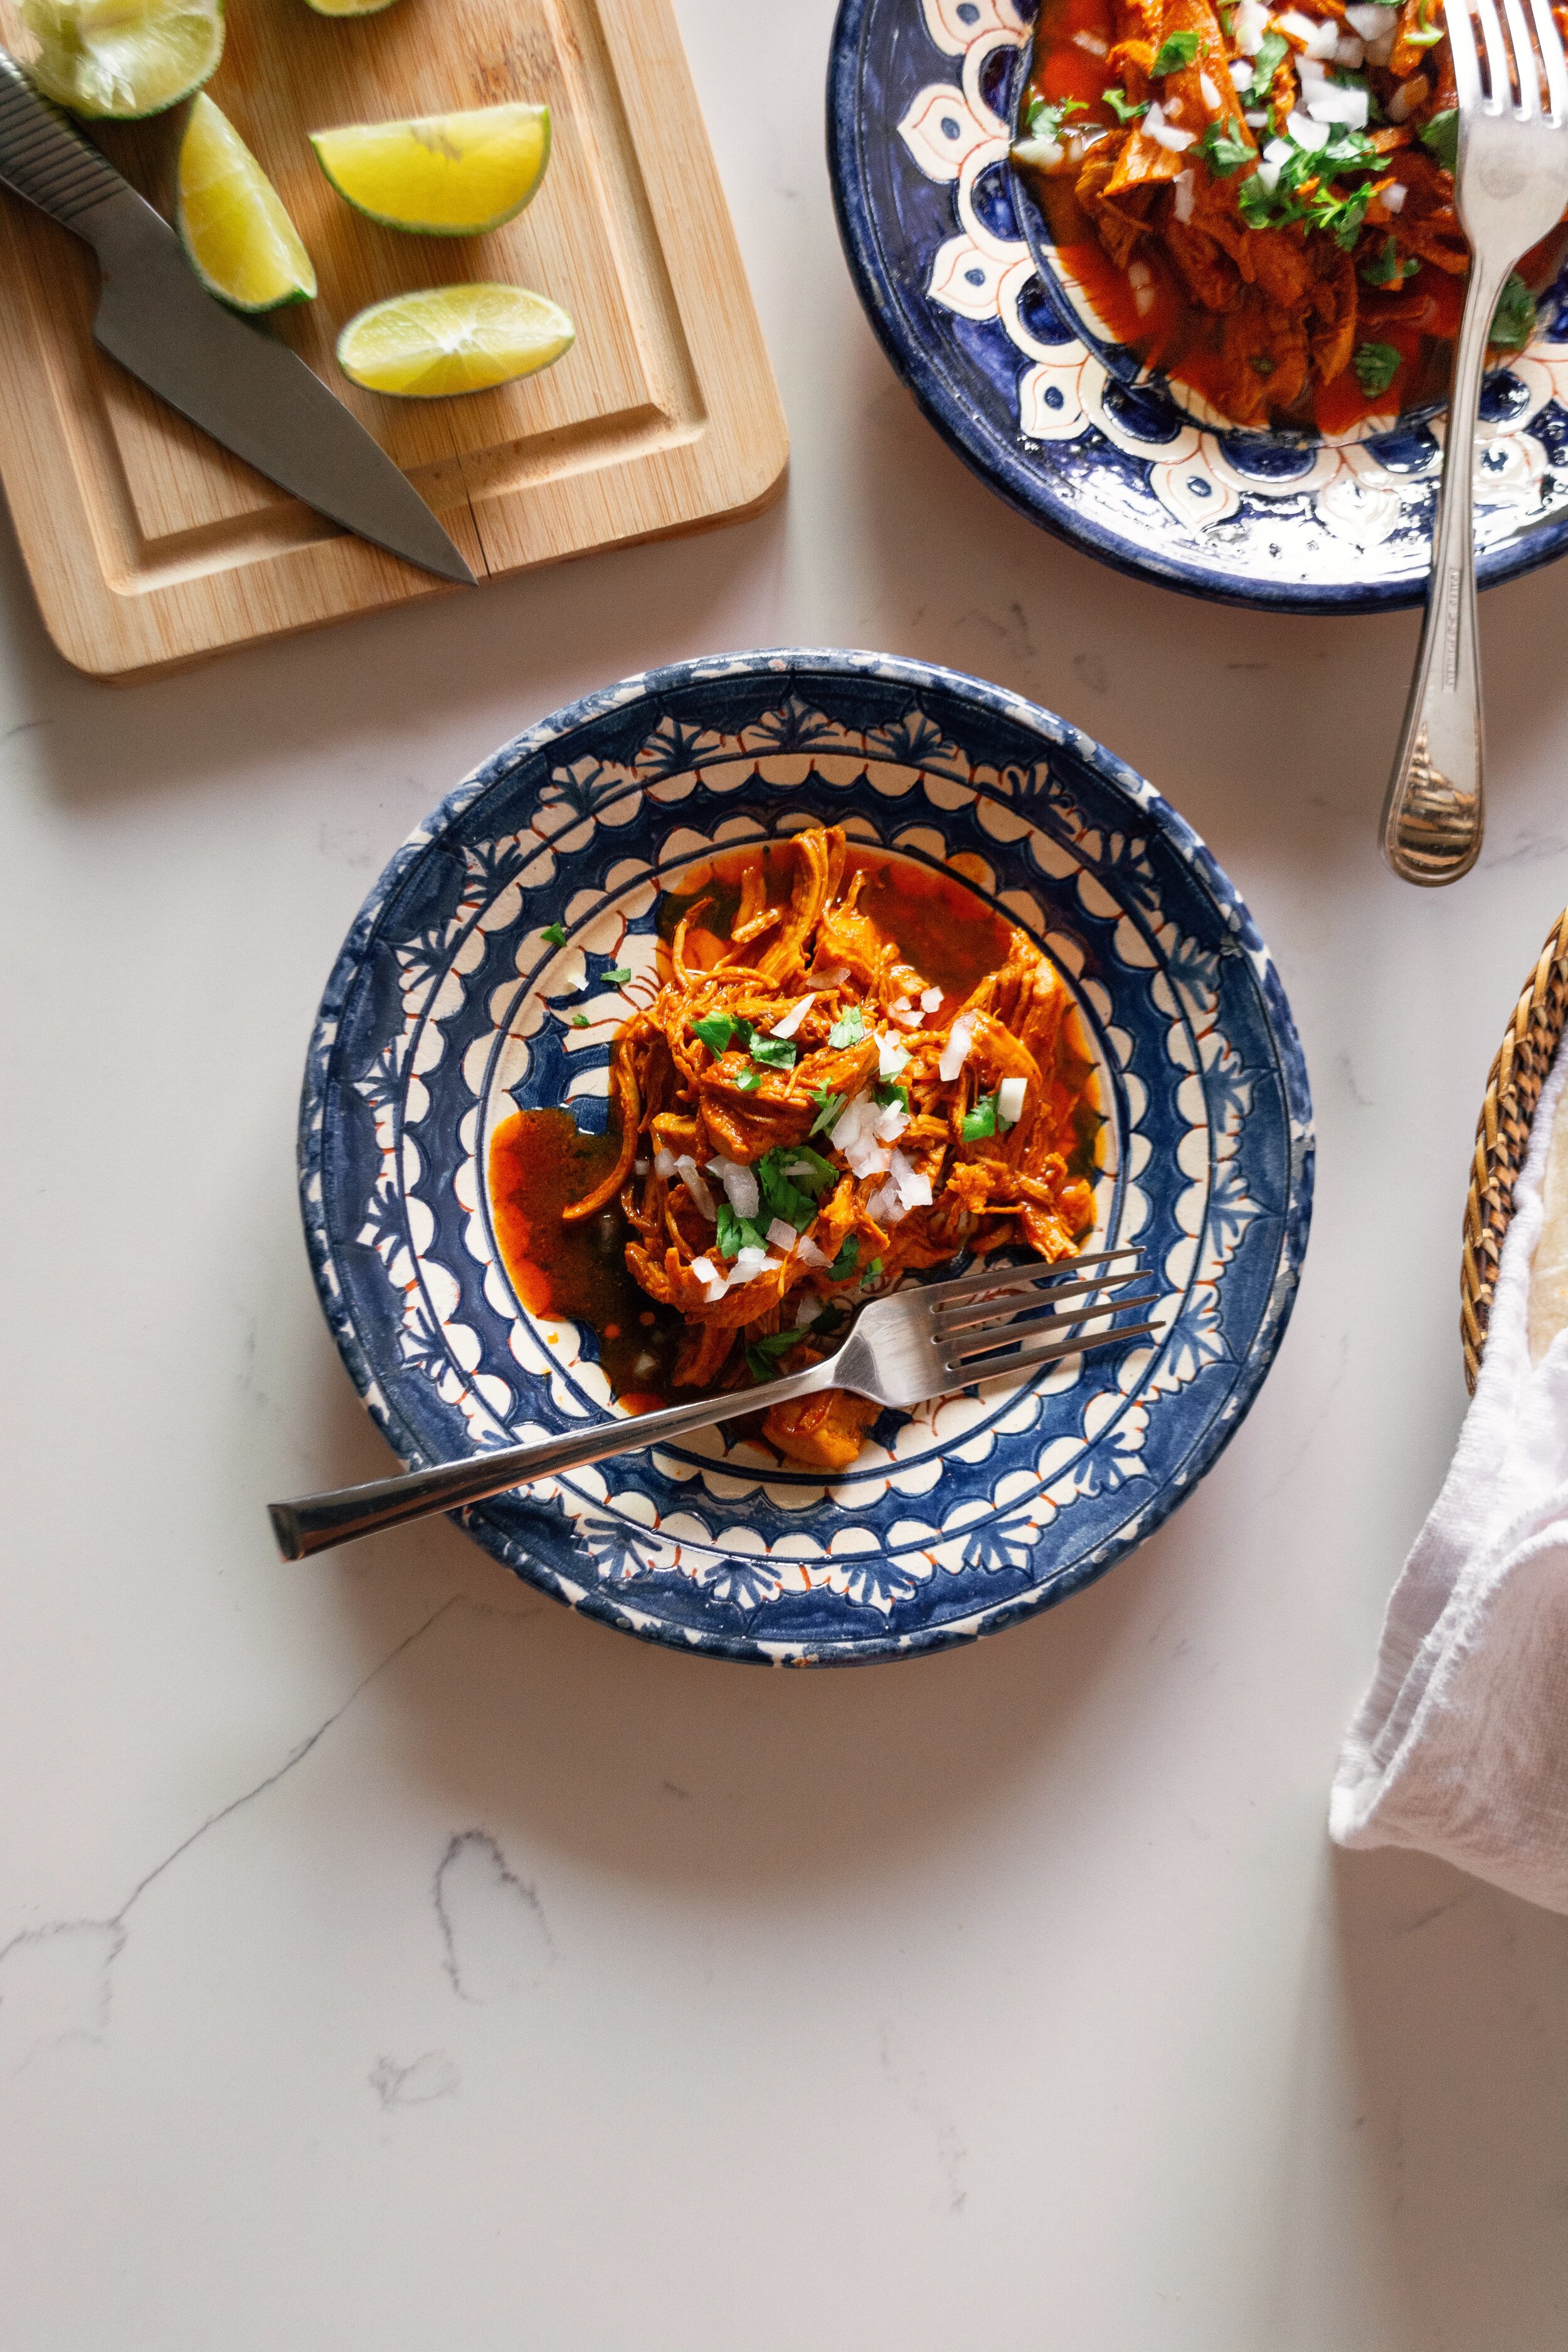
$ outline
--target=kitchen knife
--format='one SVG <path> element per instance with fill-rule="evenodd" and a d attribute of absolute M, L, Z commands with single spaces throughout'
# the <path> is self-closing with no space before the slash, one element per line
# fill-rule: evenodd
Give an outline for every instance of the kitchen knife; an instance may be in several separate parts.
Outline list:
<path fill-rule="evenodd" d="M 0 180 L 93 247 L 102 281 L 93 331 L 97 342 L 164 400 L 279 486 L 354 533 L 445 579 L 475 585 L 472 571 L 427 506 L 368 432 L 288 347 L 205 294 L 171 227 L 32 85 L 15 59 L 0 49 Z"/>

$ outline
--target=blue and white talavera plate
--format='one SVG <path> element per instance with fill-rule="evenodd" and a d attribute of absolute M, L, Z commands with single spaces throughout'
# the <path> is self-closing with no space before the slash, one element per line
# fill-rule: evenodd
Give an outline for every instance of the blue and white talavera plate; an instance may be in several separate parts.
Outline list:
<path fill-rule="evenodd" d="M 1125 352 L 1097 340 L 1050 266 L 1047 241 L 1007 163 L 1008 128 L 1038 0 L 841 0 L 828 77 L 829 157 L 840 230 L 862 299 L 889 357 L 939 430 L 989 485 L 1039 523 L 1118 567 L 1209 598 L 1300 612 L 1368 611 L 1419 603 L 1425 595 L 1444 418 L 1339 439 L 1201 428 Z M 1483 404 L 1476 514 L 1479 582 L 1486 586 L 1557 557 L 1568 543 L 1568 268 L 1541 307 L 1542 331 L 1527 353 L 1489 377 Z"/>
<path fill-rule="evenodd" d="M 854 1471 L 831 1484 L 722 1429 L 666 1451 L 630 1454 L 469 1510 L 463 1523 L 500 1561 L 576 1608 L 644 1637 L 738 1659 L 831 1664 L 924 1651 L 1000 1628 L 1087 1584 L 1157 1527 L 1216 1456 L 1247 1409 L 1282 1336 L 1308 1234 L 1313 1155 L 1307 1075 L 1283 991 L 1245 907 L 1198 839 L 1144 782 L 1084 734 L 1022 699 L 959 674 L 866 654 L 793 651 L 713 658 L 633 677 L 521 734 L 456 790 L 395 856 L 360 913 L 326 990 L 308 1062 L 300 1139 L 304 1220 L 321 1299 L 350 1372 L 403 1460 L 416 1465 L 572 1427 L 614 1408 L 590 1331 L 524 1310 L 499 1259 L 484 1178 L 490 1133 L 513 1108 L 569 1103 L 584 1129 L 605 1127 L 611 1036 L 625 1003 L 600 982 L 606 966 L 631 966 L 633 1000 L 653 993 L 658 897 L 720 846 L 834 823 L 919 865 L 953 869 L 1047 948 L 1072 985 L 1101 1071 L 1100 1235 L 1142 1244 L 1162 1288 L 1162 1334 L 904 1413 L 884 1412 Z"/>

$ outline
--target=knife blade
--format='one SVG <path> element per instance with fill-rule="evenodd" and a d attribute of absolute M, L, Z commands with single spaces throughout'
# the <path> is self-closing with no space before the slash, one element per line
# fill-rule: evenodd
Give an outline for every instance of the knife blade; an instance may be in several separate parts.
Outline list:
<path fill-rule="evenodd" d="M 93 331 L 97 342 L 153 392 L 279 487 L 348 530 L 427 571 L 462 584 L 477 584 L 471 570 L 432 511 L 369 433 L 297 355 L 266 331 L 226 309 L 201 288 L 171 226 L 33 87 L 14 58 L 0 48 L 0 180 L 93 247 L 102 280 Z"/>

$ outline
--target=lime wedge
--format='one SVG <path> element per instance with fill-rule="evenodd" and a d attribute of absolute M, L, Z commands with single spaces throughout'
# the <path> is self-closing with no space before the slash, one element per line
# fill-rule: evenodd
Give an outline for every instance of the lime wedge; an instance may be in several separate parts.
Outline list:
<path fill-rule="evenodd" d="M 224 25 L 221 0 L 20 0 L 21 21 L 38 45 L 37 54 L 26 61 L 31 76 L 44 94 L 79 116 L 131 121 L 163 111 L 188 96 L 211 76 L 223 52 Z"/>
<path fill-rule="evenodd" d="M 550 152 L 550 114 L 544 105 L 505 104 L 479 110 L 421 119 L 337 128 L 310 134 L 318 160 L 333 186 L 353 207 L 381 224 L 418 234 L 467 236 L 492 229 L 512 217 L 530 201 L 542 179 Z"/>
<path fill-rule="evenodd" d="M 274 188 L 226 116 L 204 92 L 195 101 L 179 151 L 176 225 L 192 266 L 207 290 L 240 311 L 259 312 L 314 298 L 318 285 L 310 257 Z"/>
<path fill-rule="evenodd" d="M 380 13 L 392 5 L 394 0 L 308 0 L 308 4 L 315 13 L 332 17 L 353 17 Z"/>
<path fill-rule="evenodd" d="M 565 352 L 575 339 L 572 320 L 559 306 L 537 293 L 501 284 L 467 283 L 390 298 L 360 312 L 343 328 L 337 343 L 338 362 L 351 380 L 373 391 L 402 397 L 429 398 L 483 390 L 541 371 Z"/>

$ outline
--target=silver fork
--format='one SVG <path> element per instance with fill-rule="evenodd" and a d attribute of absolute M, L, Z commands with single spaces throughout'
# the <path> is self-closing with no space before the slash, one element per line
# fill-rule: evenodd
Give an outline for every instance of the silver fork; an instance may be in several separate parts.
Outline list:
<path fill-rule="evenodd" d="M 1155 1306 L 1158 1290 L 1126 1296 L 1129 1286 L 1147 1278 L 1142 1249 L 1130 1245 L 1047 1265 L 989 1270 L 933 1286 L 906 1287 L 864 1307 L 850 1334 L 832 1355 L 799 1372 L 752 1387 L 637 1416 L 597 1423 L 569 1434 L 487 1453 L 361 1486 L 271 1505 L 268 1513 L 282 1556 L 296 1560 L 405 1522 L 461 1507 L 584 1464 L 667 1442 L 698 1429 L 830 1388 L 845 1389 L 888 1407 L 908 1409 L 962 1387 L 1148 1334 L 1156 1322 L 1116 1323 L 1118 1313 Z"/>
<path fill-rule="evenodd" d="M 1485 85 L 1467 0 L 1446 0 L 1458 102 L 1456 209 L 1473 257 L 1454 364 L 1426 617 L 1401 740 L 1382 819 L 1384 856 L 1395 873 L 1419 886 L 1456 881 L 1473 866 L 1483 840 L 1482 735 L 1472 516 L 1475 436 L 1489 331 L 1500 295 L 1516 261 L 1556 225 L 1568 204 L 1568 65 L 1547 0 L 1529 0 L 1538 48 L 1532 45 L 1522 0 L 1502 0 L 1506 28 L 1493 0 L 1475 0 L 1485 46 Z"/>

